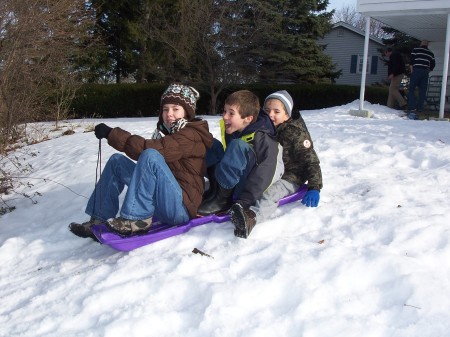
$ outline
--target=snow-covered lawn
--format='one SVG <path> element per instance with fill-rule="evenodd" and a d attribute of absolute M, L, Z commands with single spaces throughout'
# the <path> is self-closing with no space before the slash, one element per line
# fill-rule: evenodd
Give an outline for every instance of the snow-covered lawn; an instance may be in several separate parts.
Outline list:
<path fill-rule="evenodd" d="M 364 107 L 374 111 L 374 118 L 369 119 L 350 116 L 347 111 L 359 108 L 356 101 L 344 106 L 302 112 L 321 162 L 324 181 L 319 208 L 306 208 L 298 202 L 279 208 L 275 219 L 258 224 L 247 240 L 234 237 L 231 222 L 199 226 L 184 234 L 125 253 L 73 235 L 67 227 L 70 222 L 88 219 L 83 210 L 95 183 L 99 143 L 92 132 L 84 132 L 100 120 L 70 121 L 74 135 L 55 137 L 61 133 L 48 133 L 52 139 L 26 147 L 37 156 L 26 158 L 34 170 L 29 177 L 32 187 L 25 190 L 28 194 L 40 193 L 34 205 L 28 199 L 7 196 L 16 210 L 0 217 L 0 336 L 156 336 L 223 337 L 227 336 L 360 337 L 441 337 L 450 335 L 450 287 L 450 122 L 414 121 L 400 118 L 397 111 L 367 102 Z M 156 124 L 156 118 L 104 120 L 108 125 L 121 127 L 133 133 L 149 136 Z M 219 136 L 219 117 L 205 116 L 214 135 Z M 115 150 L 102 141 L 102 166 Z M 195 247 L 214 258 L 191 253 Z"/>

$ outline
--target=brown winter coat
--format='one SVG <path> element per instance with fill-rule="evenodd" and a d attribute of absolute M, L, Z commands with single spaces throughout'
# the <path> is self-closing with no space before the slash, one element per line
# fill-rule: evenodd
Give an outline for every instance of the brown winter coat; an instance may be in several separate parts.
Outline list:
<path fill-rule="evenodd" d="M 197 210 L 202 200 L 202 196 L 205 186 L 204 177 L 206 169 L 205 164 L 205 157 L 207 149 L 211 147 L 213 142 L 213 137 L 209 130 L 207 122 L 200 120 L 195 120 L 190 122 L 182 129 L 177 133 L 168 135 L 160 139 L 146 139 L 137 135 L 132 135 L 119 127 L 112 129 L 108 137 L 108 144 L 117 150 L 123 152 L 132 159 L 137 161 L 142 151 L 151 148 L 157 150 L 164 158 L 166 162 L 179 184 L 183 192 L 183 201 L 188 211 L 191 218 L 197 216 Z"/>

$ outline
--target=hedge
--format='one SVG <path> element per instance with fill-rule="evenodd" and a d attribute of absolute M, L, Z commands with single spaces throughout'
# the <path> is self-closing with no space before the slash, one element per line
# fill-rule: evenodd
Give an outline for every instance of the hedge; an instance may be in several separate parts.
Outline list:
<path fill-rule="evenodd" d="M 105 118 L 130 117 L 157 116 L 159 112 L 160 98 L 167 86 L 166 84 L 130 84 L 85 84 L 78 92 L 71 106 L 71 115 L 75 118 L 84 118 L 88 117 Z M 360 94 L 359 86 L 329 84 L 301 85 L 269 85 L 257 84 L 255 85 L 236 85 L 230 86 L 219 95 L 216 114 L 220 114 L 225 98 L 232 92 L 242 89 L 250 90 L 260 97 L 262 105 L 265 97 L 277 90 L 287 90 L 294 98 L 294 110 L 311 110 L 343 105 L 358 99 Z M 388 96 L 388 87 L 366 87 L 365 94 L 365 100 L 375 104 L 385 104 Z M 200 91 L 201 96 L 197 104 L 197 114 L 202 115 L 211 114 L 209 110 L 210 97 L 208 93 Z"/>

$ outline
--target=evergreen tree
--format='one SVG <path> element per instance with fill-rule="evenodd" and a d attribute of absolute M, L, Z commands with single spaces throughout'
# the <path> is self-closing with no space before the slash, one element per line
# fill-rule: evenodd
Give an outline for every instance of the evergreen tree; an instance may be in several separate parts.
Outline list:
<path fill-rule="evenodd" d="M 332 12 L 325 11 L 329 0 L 248 0 L 244 1 L 222 0 L 176 0 L 169 2 L 162 0 L 119 0 L 115 1 L 93 0 L 88 3 L 96 8 L 98 28 L 107 46 L 107 54 L 98 53 L 93 59 L 99 65 L 103 63 L 117 83 L 131 74 L 137 82 L 157 82 L 180 81 L 193 84 L 211 94 L 211 112 L 215 113 L 218 94 L 228 85 L 238 83 L 268 82 L 275 83 L 314 83 L 332 80 L 336 75 L 331 59 L 316 42 L 318 37 L 323 37 L 330 29 Z"/>
<path fill-rule="evenodd" d="M 382 29 L 386 34 L 390 38 L 382 38 L 383 43 L 387 46 L 392 46 L 396 50 L 406 55 L 410 54 L 413 48 L 417 47 L 420 41 L 415 38 L 390 27 L 382 27 Z"/>
<path fill-rule="evenodd" d="M 331 58 L 323 52 L 323 48 L 317 44 L 317 38 L 322 37 L 331 29 L 331 20 L 333 12 L 326 12 L 328 0 L 265 0 L 257 2 L 265 11 L 269 24 L 265 33 L 265 42 L 251 52 L 258 61 L 259 80 L 281 83 L 314 83 L 333 80 L 336 76 Z"/>
<path fill-rule="evenodd" d="M 409 60 L 412 49 L 418 46 L 419 40 L 399 31 L 394 29 L 390 27 L 385 26 L 381 28 L 389 38 L 383 38 L 382 40 L 385 45 L 391 47 L 402 55 L 406 65 L 405 70 L 405 74 L 409 76 L 410 74 Z M 381 55 L 381 59 L 387 64 L 389 60 L 385 58 L 384 52 L 384 48 L 380 48 L 379 51 Z"/>
<path fill-rule="evenodd" d="M 174 45 L 177 45 L 173 29 L 177 27 L 180 14 L 180 1 L 176 0 L 169 2 L 162 0 L 141 0 L 140 16 L 139 16 L 136 36 L 137 64 L 137 69 L 135 78 L 138 83 L 147 82 L 166 82 L 176 80 L 179 75 L 174 75 L 178 70 L 177 60 L 172 49 Z M 185 33 L 179 32 L 183 36 Z M 167 38 L 168 43 L 165 42 Z"/>
<path fill-rule="evenodd" d="M 116 83 L 120 83 L 122 79 L 135 72 L 137 68 L 138 48 L 138 39 L 140 35 L 139 26 L 139 19 L 141 14 L 142 2 L 139 0 L 117 0 L 113 1 L 93 0 L 89 4 L 96 9 L 96 13 L 98 29 L 97 33 L 101 35 L 107 47 L 107 58 L 108 62 L 105 67 L 115 79 Z M 100 59 L 105 60 L 105 57 L 98 56 Z"/>
<path fill-rule="evenodd" d="M 159 59 L 159 69 L 165 69 L 166 79 L 173 79 L 194 84 L 200 89 L 207 91 L 211 97 L 210 113 L 216 113 L 217 98 L 220 93 L 228 84 L 255 82 L 257 73 L 256 64 L 248 53 L 249 48 L 260 45 L 262 38 L 260 26 L 264 23 L 258 16 L 258 11 L 253 10 L 252 1 L 208 0 L 179 0 L 167 5 L 152 8 L 152 19 L 147 30 L 150 40 L 160 44 L 159 51 L 165 56 Z"/>

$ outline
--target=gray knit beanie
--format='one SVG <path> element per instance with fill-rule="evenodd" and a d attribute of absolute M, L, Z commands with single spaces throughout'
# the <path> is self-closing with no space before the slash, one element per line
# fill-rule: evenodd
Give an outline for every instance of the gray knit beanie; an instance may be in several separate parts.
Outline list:
<path fill-rule="evenodd" d="M 281 101 L 285 107 L 286 110 L 289 116 L 291 116 L 293 107 L 293 100 L 290 94 L 285 90 L 281 90 L 271 94 L 265 99 L 264 103 L 264 105 L 267 100 L 272 99 L 277 99 Z"/>

